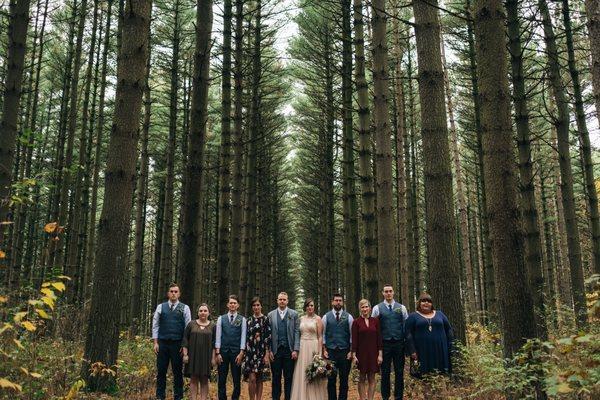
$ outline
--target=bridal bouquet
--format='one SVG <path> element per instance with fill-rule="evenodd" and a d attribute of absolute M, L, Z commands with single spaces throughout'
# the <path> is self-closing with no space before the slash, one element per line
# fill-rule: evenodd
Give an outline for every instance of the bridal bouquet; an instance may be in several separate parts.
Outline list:
<path fill-rule="evenodd" d="M 330 376 L 334 373 L 335 369 L 333 362 L 329 360 L 324 359 L 320 354 L 315 354 L 312 361 L 306 369 L 306 376 L 309 383 L 317 380 L 326 378 Z"/>

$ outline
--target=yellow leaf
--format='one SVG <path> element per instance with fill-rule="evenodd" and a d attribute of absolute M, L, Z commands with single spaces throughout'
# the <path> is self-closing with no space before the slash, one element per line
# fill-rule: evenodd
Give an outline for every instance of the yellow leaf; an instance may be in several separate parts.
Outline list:
<path fill-rule="evenodd" d="M 12 325 L 8 323 L 4 323 L 4 324 L 0 330 L 0 334 L 1 334 L 8 330 L 13 328 L 13 326 Z"/>
<path fill-rule="evenodd" d="M 6 253 L 4 251 L 0 250 L 0 259 L 4 259 L 6 257 Z"/>
<path fill-rule="evenodd" d="M 24 347 L 19 340 L 15 339 L 13 339 L 14 343 L 16 344 L 19 349 L 24 350 L 26 349 Z"/>
<path fill-rule="evenodd" d="M 0 303 L 6 303 L 8 301 L 8 297 L 2 296 L 0 296 Z"/>
<path fill-rule="evenodd" d="M 27 315 L 27 312 L 17 312 L 13 318 L 14 321 L 18 323 L 19 322 Z"/>
<path fill-rule="evenodd" d="M 18 384 L 14 383 L 10 381 L 5 378 L 0 378 L 0 388 L 9 389 L 11 389 L 20 392 L 22 391 L 22 386 Z"/>
<path fill-rule="evenodd" d="M 52 223 L 47 223 L 44 227 L 44 231 L 47 233 L 53 233 L 56 229 L 58 227 L 58 223 L 56 222 L 50 222 Z"/>
<path fill-rule="evenodd" d="M 567 382 L 561 382 L 557 387 L 557 392 L 559 393 L 563 393 L 563 394 L 572 392 L 573 391 Z"/>
<path fill-rule="evenodd" d="M 35 331 L 36 330 L 36 326 L 32 323 L 29 321 L 23 321 L 21 324 L 25 329 L 31 332 Z"/>
<path fill-rule="evenodd" d="M 28 300 L 28 304 L 33 306 L 40 305 L 40 301 L 38 300 Z"/>
<path fill-rule="evenodd" d="M 64 283 L 60 282 L 53 282 L 52 285 L 53 287 L 62 292 L 63 291 L 64 291 L 66 287 Z"/>
<path fill-rule="evenodd" d="M 29 375 L 34 378 L 40 378 L 43 376 L 40 374 L 35 372 L 31 372 Z"/>
<path fill-rule="evenodd" d="M 55 278 L 60 279 L 62 279 L 71 281 L 72 279 L 68 276 L 62 275 L 60 275 Z"/>
<path fill-rule="evenodd" d="M 44 297 L 41 299 L 43 303 L 44 303 L 53 310 L 54 310 L 54 299 L 49 297 Z"/>
<path fill-rule="evenodd" d="M 42 288 L 46 288 L 50 286 L 50 283 L 49 282 L 45 282 L 42 284 Z"/>
<path fill-rule="evenodd" d="M 39 291 L 43 294 L 49 297 L 54 298 L 55 296 L 54 291 L 52 289 L 48 288 L 43 288 Z"/>
<path fill-rule="evenodd" d="M 25 375 L 29 375 L 29 371 L 25 368 L 24 367 L 20 367 L 20 369 Z"/>
<path fill-rule="evenodd" d="M 35 310 L 40 316 L 41 317 L 45 319 L 51 319 L 51 317 L 47 314 L 45 310 L 36 308 Z"/>

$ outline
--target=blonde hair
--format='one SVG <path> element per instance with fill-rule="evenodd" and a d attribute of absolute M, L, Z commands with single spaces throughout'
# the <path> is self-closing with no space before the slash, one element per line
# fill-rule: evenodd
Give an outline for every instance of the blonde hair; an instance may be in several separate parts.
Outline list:
<path fill-rule="evenodd" d="M 371 305 L 369 300 L 363 298 L 363 299 L 360 300 L 358 304 L 359 310 L 362 306 L 367 305 L 370 307 Z"/>

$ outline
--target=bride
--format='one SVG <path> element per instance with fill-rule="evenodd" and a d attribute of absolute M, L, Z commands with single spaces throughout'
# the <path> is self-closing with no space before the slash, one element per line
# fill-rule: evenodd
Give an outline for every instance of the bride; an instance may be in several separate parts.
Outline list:
<path fill-rule="evenodd" d="M 299 353 L 294 372 L 293 379 L 291 400 L 326 400 L 327 396 L 326 379 L 320 379 L 311 383 L 306 379 L 306 369 L 311 363 L 315 354 L 321 354 L 323 342 L 323 324 L 320 317 L 315 314 L 315 305 L 312 298 L 306 298 L 303 309 L 306 315 L 300 318 L 300 334 L 301 336 Z"/>

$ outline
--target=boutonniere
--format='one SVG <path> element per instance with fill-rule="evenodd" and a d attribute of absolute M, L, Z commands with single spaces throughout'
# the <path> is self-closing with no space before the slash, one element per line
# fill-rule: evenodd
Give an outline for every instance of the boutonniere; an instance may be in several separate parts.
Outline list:
<path fill-rule="evenodd" d="M 348 320 L 347 316 L 343 314 L 340 316 L 340 322 L 342 322 Z"/>
<path fill-rule="evenodd" d="M 241 325 L 242 323 L 242 317 L 238 315 L 238 317 L 237 315 L 233 322 L 233 326 L 237 326 L 236 327 Z"/>
<path fill-rule="evenodd" d="M 402 309 L 400 307 L 395 309 L 394 308 L 394 312 L 398 313 L 402 313 Z"/>
<path fill-rule="evenodd" d="M 288 320 L 292 320 L 292 316 L 288 313 L 287 318 Z"/>

